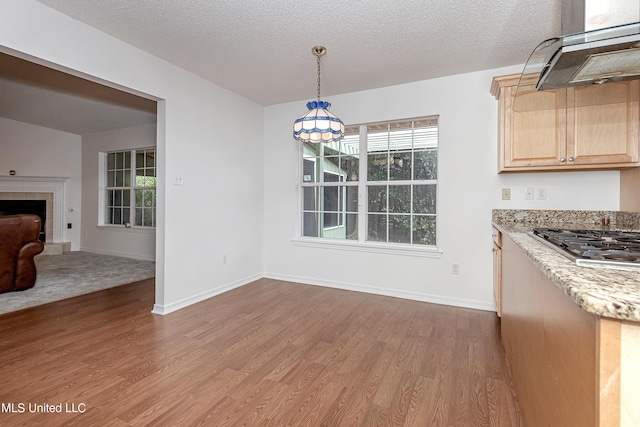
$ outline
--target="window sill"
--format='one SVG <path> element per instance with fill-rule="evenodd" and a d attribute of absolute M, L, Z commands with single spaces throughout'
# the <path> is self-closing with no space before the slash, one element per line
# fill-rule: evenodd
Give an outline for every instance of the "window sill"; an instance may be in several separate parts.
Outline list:
<path fill-rule="evenodd" d="M 128 228 L 123 225 L 98 225 L 97 229 L 101 231 L 106 231 L 125 232 L 129 233 L 150 234 L 155 234 L 156 230 L 156 227 L 137 227 L 133 226 Z"/>
<path fill-rule="evenodd" d="M 318 248 L 353 251 L 372 253 L 379 253 L 393 255 L 412 256 L 426 258 L 441 258 L 443 251 L 435 247 L 420 247 L 398 244 L 381 243 L 371 242 L 362 243 L 353 241 L 349 241 L 315 238 L 311 239 L 303 238 L 291 239 L 294 246 Z"/>

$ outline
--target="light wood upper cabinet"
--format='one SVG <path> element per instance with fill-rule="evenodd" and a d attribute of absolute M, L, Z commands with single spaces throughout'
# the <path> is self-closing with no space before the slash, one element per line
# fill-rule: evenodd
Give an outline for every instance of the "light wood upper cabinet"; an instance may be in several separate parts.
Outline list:
<path fill-rule="evenodd" d="M 640 121 L 639 113 L 640 81 L 610 83 L 547 91 L 535 91 L 535 80 L 520 88 L 518 111 L 514 111 L 513 106 L 520 74 L 494 77 L 490 92 L 499 100 L 499 172 L 537 170 L 564 170 L 613 169 L 640 166 L 638 154 Z"/>

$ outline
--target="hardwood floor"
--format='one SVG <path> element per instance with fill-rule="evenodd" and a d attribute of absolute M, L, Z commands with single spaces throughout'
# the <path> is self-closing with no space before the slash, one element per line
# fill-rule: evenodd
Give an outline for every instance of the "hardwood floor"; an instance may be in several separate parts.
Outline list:
<path fill-rule="evenodd" d="M 141 425 L 290 426 L 517 426 L 522 424 L 510 386 L 495 313 L 479 311 L 278 281 L 263 279 L 165 316 L 151 315 L 154 283 L 150 280 L 0 316 L 0 426 L 26 425 L 133 426 Z M 45 412 L 44 404 L 63 413 Z"/>

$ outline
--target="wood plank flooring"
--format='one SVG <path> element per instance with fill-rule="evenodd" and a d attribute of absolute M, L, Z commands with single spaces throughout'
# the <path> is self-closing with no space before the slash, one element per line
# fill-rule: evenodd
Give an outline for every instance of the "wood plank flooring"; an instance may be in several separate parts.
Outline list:
<path fill-rule="evenodd" d="M 91 426 L 188 425 L 231 426 L 516 426 L 522 425 L 510 384 L 495 313 L 471 310 L 266 279 L 260 280 L 163 317 L 149 313 L 153 304 L 153 279 L 0 316 L 0 425 Z"/>

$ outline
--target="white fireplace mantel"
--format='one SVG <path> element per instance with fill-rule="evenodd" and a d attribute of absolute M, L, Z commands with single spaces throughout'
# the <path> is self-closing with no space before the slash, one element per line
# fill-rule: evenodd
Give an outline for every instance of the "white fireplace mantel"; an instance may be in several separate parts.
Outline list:
<path fill-rule="evenodd" d="M 53 242 L 63 242 L 64 205 L 64 184 L 69 178 L 65 177 L 27 176 L 0 176 L 0 192 L 23 192 L 46 193 L 53 193 Z"/>

